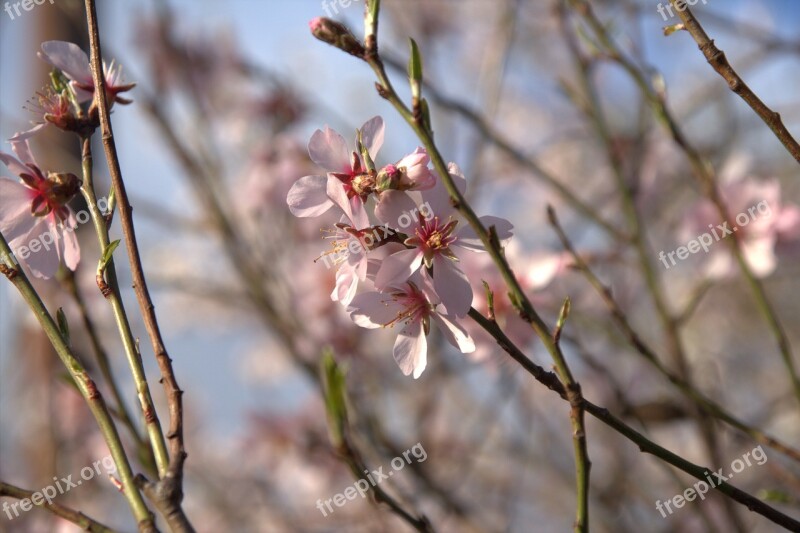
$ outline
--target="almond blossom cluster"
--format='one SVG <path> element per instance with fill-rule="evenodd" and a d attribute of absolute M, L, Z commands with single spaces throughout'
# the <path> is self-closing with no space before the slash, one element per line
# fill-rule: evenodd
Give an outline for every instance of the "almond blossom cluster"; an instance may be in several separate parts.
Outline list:
<path fill-rule="evenodd" d="M 334 209 L 341 214 L 340 221 L 327 231 L 334 247 L 321 257 L 335 256 L 336 284 L 330 299 L 340 302 L 355 323 L 363 328 L 399 328 L 392 354 L 403 373 L 418 378 L 427 365 L 427 343 L 431 322 L 435 322 L 449 342 L 463 353 L 474 353 L 475 345 L 463 324 L 473 302 L 473 290 L 460 264 L 461 254 L 485 251 L 475 232 L 458 217 L 442 181 L 429 167 L 430 158 L 422 147 L 394 163 L 377 168 L 375 161 L 384 140 L 384 124 L 381 117 L 373 117 L 357 131 L 354 149 L 349 148 L 343 136 L 328 127 L 313 134 L 307 148 L 313 162 L 325 170 L 325 174 L 305 176 L 296 181 L 287 195 L 288 208 L 296 217 L 315 217 Z M 502 245 L 512 237 L 512 225 L 507 220 L 489 216 L 480 218 L 484 226 L 494 226 Z M 466 180 L 456 164 L 450 163 L 450 177 L 462 193 L 466 188 Z"/>
<path fill-rule="evenodd" d="M 91 134 L 98 125 L 97 113 L 91 102 L 95 90 L 88 55 L 75 44 L 61 41 L 47 41 L 42 44 L 39 57 L 56 68 L 51 75 L 51 84 L 36 94 L 36 100 L 29 108 L 35 115 L 32 129 L 15 134 L 9 141 L 14 155 L 0 151 L 0 160 L 19 180 L 0 176 L 0 230 L 17 256 L 34 276 L 46 279 L 53 278 L 62 262 L 71 270 L 76 269 L 80 259 L 80 249 L 74 231 L 77 225 L 76 216 L 68 204 L 80 191 L 81 180 L 75 175 L 44 170 L 34 158 L 28 140 L 48 126 L 83 136 Z M 127 104 L 131 102 L 119 95 L 133 88 L 134 84 L 125 84 L 119 67 L 104 65 L 106 91 L 110 106 L 114 103 Z"/>

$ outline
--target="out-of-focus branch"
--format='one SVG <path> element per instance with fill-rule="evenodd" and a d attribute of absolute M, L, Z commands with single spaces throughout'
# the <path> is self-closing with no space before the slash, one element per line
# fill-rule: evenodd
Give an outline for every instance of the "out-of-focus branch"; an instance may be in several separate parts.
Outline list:
<path fill-rule="evenodd" d="M 588 0 L 567 0 L 573 9 L 583 18 L 598 40 L 604 54 L 612 61 L 616 63 L 630 76 L 649 103 L 660 122 L 665 125 L 677 146 L 684 152 L 700 185 L 723 221 L 730 220 L 727 207 L 716 184 L 716 178 L 713 168 L 692 145 L 669 109 L 663 96 L 653 88 L 646 75 L 639 66 L 623 54 L 610 35 L 607 28 L 597 16 Z M 744 257 L 740 234 L 734 234 L 730 242 L 731 249 L 739 268 L 753 293 L 758 308 L 777 342 L 780 354 L 789 375 L 795 397 L 800 403 L 800 383 L 788 337 L 782 325 L 761 281 L 755 275 Z"/>
<path fill-rule="evenodd" d="M 560 2 L 558 11 L 560 27 L 570 53 L 575 63 L 579 81 L 586 100 L 585 105 L 580 106 L 593 126 L 595 132 L 605 148 L 621 199 L 623 212 L 632 236 L 632 241 L 646 286 L 651 296 L 666 336 L 669 353 L 674 361 L 680 378 L 692 387 L 692 371 L 680 331 L 680 326 L 669 307 L 667 299 L 662 288 L 658 273 L 651 261 L 652 254 L 648 240 L 646 225 L 637 207 L 634 191 L 626 176 L 621 155 L 615 146 L 612 129 L 607 120 L 592 75 L 592 70 L 595 63 L 583 53 L 574 34 L 568 26 L 567 2 Z M 709 423 L 709 417 L 697 404 L 692 409 L 697 427 L 712 463 L 717 464 L 721 463 L 721 452 L 713 424 Z M 739 532 L 744 532 L 744 527 L 731 503 L 726 500 L 727 513 Z"/>
<path fill-rule="evenodd" d="M 348 416 L 348 412 L 346 387 L 344 374 L 335 361 L 332 354 L 328 352 L 321 358 L 320 371 L 323 385 L 330 432 L 332 443 L 338 455 L 347 463 L 357 482 L 364 481 L 363 474 L 369 470 L 360 452 L 354 442 Z M 423 515 L 416 516 L 406 509 L 378 484 L 374 484 L 371 488 L 375 501 L 384 503 L 398 516 L 416 530 L 422 533 L 434 533 L 435 531 L 427 517 Z"/>
<path fill-rule="evenodd" d="M 800 452 L 756 428 L 750 426 L 738 419 L 723 407 L 704 395 L 680 376 L 672 372 L 663 365 L 657 353 L 645 343 L 631 325 L 627 317 L 613 296 L 610 289 L 603 284 L 577 252 L 559 222 L 554 210 L 549 208 L 549 219 L 564 247 L 573 258 L 575 267 L 583 274 L 602 299 L 609 311 L 614 321 L 637 352 L 682 393 L 714 417 L 741 431 L 755 440 L 779 452 L 800 463 Z"/>
<path fill-rule="evenodd" d="M 75 524 L 83 530 L 92 533 L 117 533 L 119 532 L 87 516 L 81 512 L 60 504 L 44 501 L 41 505 L 42 508 L 57 516 Z M 31 499 L 35 493 L 31 491 L 20 488 L 4 482 L 0 481 L 0 496 L 4 496 L 14 498 L 19 500 L 26 499 Z M 40 497 L 42 493 L 37 493 Z"/>
<path fill-rule="evenodd" d="M 651 454 L 658 458 L 701 481 L 706 481 L 713 469 L 697 465 L 651 441 L 605 409 L 585 399 L 583 403 L 584 410 L 638 446 L 641 452 Z M 557 393 L 566 401 L 568 394 L 555 375 L 532 362 L 505 334 L 497 324 L 473 308 L 468 315 L 494 338 L 500 347 L 516 361 L 525 361 L 523 367 L 538 381 Z M 754 496 L 720 479 L 714 488 L 742 505 L 790 531 L 800 531 L 800 522 L 763 502 Z"/>

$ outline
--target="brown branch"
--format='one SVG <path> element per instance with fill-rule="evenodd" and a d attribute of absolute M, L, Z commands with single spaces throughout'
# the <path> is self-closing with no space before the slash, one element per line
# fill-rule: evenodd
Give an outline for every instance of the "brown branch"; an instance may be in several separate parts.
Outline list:
<path fill-rule="evenodd" d="M 117 199 L 120 220 L 126 244 L 135 291 L 142 315 L 162 377 L 170 412 L 170 427 L 167 435 L 170 451 L 169 463 L 165 475 L 151 486 L 145 488 L 145 492 L 158 507 L 173 530 L 190 532 L 194 530 L 180 505 L 183 498 L 182 484 L 184 463 L 187 455 L 184 448 L 182 391 L 178 385 L 160 330 L 144 274 L 133 222 L 132 209 L 123 180 L 111 124 L 103 74 L 102 58 L 95 0 L 85 0 L 91 50 L 91 68 L 95 91 L 93 107 L 97 110 L 101 126 L 102 138 L 115 195 Z"/>
<path fill-rule="evenodd" d="M 671 4 L 675 7 L 684 25 L 684 29 L 688 31 L 711 66 L 727 83 L 730 89 L 749 105 L 781 142 L 796 161 L 800 164 L 800 145 L 785 126 L 779 114 L 768 107 L 749 87 L 729 63 L 724 52 L 716 47 L 688 6 L 681 0 L 670 0 Z M 683 9 L 676 7 L 680 1 Z"/>

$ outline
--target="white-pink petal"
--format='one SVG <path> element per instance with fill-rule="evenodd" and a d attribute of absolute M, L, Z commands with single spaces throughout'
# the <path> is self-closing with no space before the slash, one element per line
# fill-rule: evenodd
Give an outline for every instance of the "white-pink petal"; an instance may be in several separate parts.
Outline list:
<path fill-rule="evenodd" d="M 384 141 L 385 131 L 385 125 L 382 117 L 376 116 L 366 122 L 361 128 L 361 138 L 363 146 L 367 149 L 370 156 L 374 161 Z"/>
<path fill-rule="evenodd" d="M 31 212 L 31 203 L 33 196 L 33 191 L 18 182 L 5 178 L 0 178 L 0 230 L 9 242 L 18 236 L 27 234 L 36 221 Z"/>
<path fill-rule="evenodd" d="M 82 49 L 73 43 L 61 41 L 48 41 L 41 44 L 42 51 L 39 55 L 43 59 L 59 69 L 70 79 L 79 83 L 89 85 L 93 84 L 88 55 Z"/>
<path fill-rule="evenodd" d="M 12 149 L 22 163 L 26 165 L 32 165 L 39 166 L 31 153 L 29 144 L 27 138 L 23 138 L 16 140 L 11 140 L 10 142 Z M 26 172 L 30 173 L 29 168 Z"/>
<path fill-rule="evenodd" d="M 28 251 L 17 256 L 22 263 L 27 266 L 33 275 L 40 278 L 47 279 L 54 277 L 60 264 L 57 237 L 51 229 L 46 217 L 37 217 L 34 225 L 28 233 L 9 244 L 17 251 L 23 246 L 28 247 Z"/>
<path fill-rule="evenodd" d="M 504 247 L 513 236 L 513 225 L 507 220 L 499 217 L 489 216 L 485 216 L 478 218 L 487 230 L 492 226 L 494 226 L 501 243 Z M 458 231 L 456 245 L 469 249 L 473 251 L 481 252 L 485 251 L 485 247 L 475 231 L 471 226 L 467 224 Z"/>
<path fill-rule="evenodd" d="M 37 124 L 29 130 L 22 132 L 17 132 L 8 140 L 12 143 L 28 140 L 45 128 L 49 123 L 45 122 L 43 123 Z"/>
<path fill-rule="evenodd" d="M 4 152 L 0 152 L 0 159 L 12 173 L 18 176 L 22 174 L 31 174 L 32 172 L 30 168 L 24 163 L 20 161 L 15 157 L 10 154 Z"/>
<path fill-rule="evenodd" d="M 316 130 L 309 141 L 308 150 L 312 161 L 329 172 L 348 173 L 351 171 L 349 151 L 345 140 L 339 133 L 327 126 L 326 125 L 324 130 Z"/>
<path fill-rule="evenodd" d="M 434 214 L 443 220 L 447 219 L 454 211 L 449 194 L 442 179 L 437 179 L 435 184 L 432 188 L 422 191 L 422 195 L 423 201 L 429 204 Z M 458 166 L 454 162 L 448 165 L 449 174 L 457 189 L 462 195 L 465 193 L 467 185 L 465 177 Z"/>
<path fill-rule="evenodd" d="M 447 314 L 459 317 L 466 316 L 472 303 L 473 297 L 472 289 L 466 275 L 452 260 L 437 253 L 433 260 L 433 286 Z"/>
<path fill-rule="evenodd" d="M 380 289 L 401 286 L 415 272 L 420 268 L 423 259 L 423 255 L 422 251 L 416 248 L 402 250 L 386 258 L 378 271 L 374 282 L 376 287 Z"/>
<path fill-rule="evenodd" d="M 390 295 L 373 291 L 369 291 L 356 295 L 353 299 L 347 311 L 351 318 L 358 326 L 369 329 L 373 329 L 380 328 L 394 320 L 403 309 L 401 304 L 395 301 Z"/>
<path fill-rule="evenodd" d="M 773 273 L 777 265 L 777 258 L 774 251 L 776 238 L 774 234 L 764 236 L 746 239 L 742 243 L 742 251 L 746 261 L 756 277 L 766 277 Z"/>
<path fill-rule="evenodd" d="M 326 188 L 326 192 L 329 199 L 343 211 L 345 215 L 357 229 L 363 229 L 369 226 L 369 219 L 361 199 L 355 196 L 352 198 L 348 198 L 344 184 L 330 173 L 327 179 Z"/>
<path fill-rule="evenodd" d="M 449 342 L 463 353 L 471 353 L 475 351 L 475 343 L 466 330 L 454 319 L 442 314 L 437 313 L 432 316 Z"/>
<path fill-rule="evenodd" d="M 336 276 L 336 283 L 331 296 L 332 301 L 338 301 L 345 306 L 350 305 L 357 292 L 358 278 L 354 268 L 349 263 L 343 263 L 337 271 Z"/>
<path fill-rule="evenodd" d="M 419 210 L 414 202 L 409 195 L 404 192 L 393 190 L 388 190 L 381 194 L 375 209 L 375 214 L 379 221 L 391 228 L 400 230 L 404 233 L 410 234 L 414 233 L 413 229 L 419 226 L 419 220 L 417 214 Z"/>
<path fill-rule="evenodd" d="M 425 369 L 427 364 L 427 343 L 423 327 L 421 321 L 415 321 L 410 323 L 403 328 L 397 338 L 393 350 L 393 355 L 397 363 L 404 375 L 413 374 L 413 378 L 417 379 Z"/>
<path fill-rule="evenodd" d="M 61 239 L 59 245 L 59 250 L 65 264 L 70 270 L 75 271 L 80 261 L 80 249 L 76 233 L 74 230 L 77 226 L 77 222 L 73 213 L 70 211 L 69 217 L 64 223 L 65 226 L 60 233 Z"/>
<path fill-rule="evenodd" d="M 292 214 L 298 217 L 313 217 L 318 216 L 328 211 L 333 205 L 333 203 L 327 194 L 327 178 L 322 176 L 306 176 L 296 181 L 292 186 L 287 195 L 287 203 Z"/>

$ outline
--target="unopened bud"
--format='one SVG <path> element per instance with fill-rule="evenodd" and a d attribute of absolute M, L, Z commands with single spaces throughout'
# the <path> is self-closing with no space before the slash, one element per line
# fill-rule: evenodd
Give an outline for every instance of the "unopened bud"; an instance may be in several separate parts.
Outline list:
<path fill-rule="evenodd" d="M 334 20 L 323 17 L 317 17 L 309 22 L 309 26 L 313 35 L 318 39 L 357 57 L 363 57 L 365 53 L 365 48 L 346 26 Z"/>
<path fill-rule="evenodd" d="M 393 189 L 397 189 L 401 178 L 402 178 L 402 171 L 392 164 L 389 164 L 380 170 L 377 175 L 376 183 L 378 191 L 382 192 L 383 191 Z"/>

